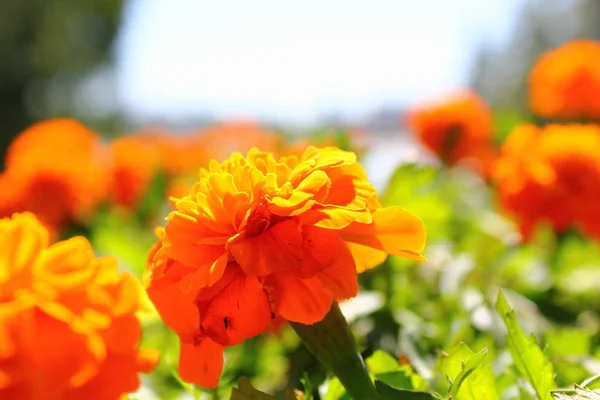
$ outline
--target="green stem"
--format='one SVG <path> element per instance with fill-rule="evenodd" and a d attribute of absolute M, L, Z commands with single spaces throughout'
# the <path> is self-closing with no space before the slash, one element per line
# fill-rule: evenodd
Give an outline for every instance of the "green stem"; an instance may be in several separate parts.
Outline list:
<path fill-rule="evenodd" d="M 345 319 L 340 310 L 338 303 L 334 301 L 330 310 L 323 320 L 311 325 L 289 322 L 307 348 L 326 366 L 336 375 L 350 396 L 355 400 L 372 400 L 380 398 L 370 377 L 363 360 L 359 353 L 355 339 Z"/>

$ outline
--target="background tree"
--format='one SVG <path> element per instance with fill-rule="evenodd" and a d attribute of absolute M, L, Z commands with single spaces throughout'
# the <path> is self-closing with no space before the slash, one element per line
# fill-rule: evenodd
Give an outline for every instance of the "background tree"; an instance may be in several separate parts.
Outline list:
<path fill-rule="evenodd" d="M 0 115 L 2 119 L 2 128 L 0 132 L 0 159 L 2 159 L 7 145 L 14 136 L 28 125 L 40 119 L 59 116 L 74 116 L 89 123 L 85 110 L 79 110 L 75 105 L 77 91 L 84 80 L 110 63 L 110 51 L 120 23 L 123 0 L 2 0 L 0 4 L 0 76 Z"/>

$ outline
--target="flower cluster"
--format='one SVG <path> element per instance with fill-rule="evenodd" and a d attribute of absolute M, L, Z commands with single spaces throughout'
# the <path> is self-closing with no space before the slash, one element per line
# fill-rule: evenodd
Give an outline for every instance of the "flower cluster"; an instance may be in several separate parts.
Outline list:
<path fill-rule="evenodd" d="M 42 399 L 46 400 L 73 399 L 97 399 L 116 400 L 126 393 L 135 391 L 139 387 L 138 372 L 149 372 L 157 362 L 157 353 L 147 350 L 138 350 L 141 328 L 135 313 L 143 309 L 145 296 L 140 284 L 131 274 L 119 274 L 115 258 L 95 258 L 90 244 L 83 237 L 77 237 L 48 246 L 48 233 L 31 213 L 16 214 L 10 219 L 0 219 L 0 335 L 0 399 Z"/>
<path fill-rule="evenodd" d="M 8 148 L 4 171 L 0 175 L 0 217 L 10 216 L 14 212 L 32 211 L 51 232 L 53 236 L 72 223 L 87 225 L 100 205 L 105 202 L 133 211 L 148 192 L 154 179 L 159 173 L 165 176 L 170 194 L 182 193 L 181 187 L 188 187 L 189 175 L 195 175 L 199 166 L 207 165 L 209 160 L 208 154 L 226 156 L 232 151 L 241 150 L 247 151 L 254 143 L 266 149 L 280 149 L 280 137 L 254 123 L 220 123 L 192 134 L 179 136 L 154 131 L 119 137 L 106 143 L 95 133 L 77 121 L 70 119 L 51 119 L 32 125 L 18 135 Z"/>
<path fill-rule="evenodd" d="M 591 235 L 600 238 L 600 214 L 597 209 L 600 200 L 600 128 L 596 125 L 576 125 L 551 125 L 541 128 L 531 125 L 521 125 L 513 130 L 502 147 L 502 154 L 494 168 L 494 180 L 497 184 L 500 201 L 503 208 L 516 215 L 519 220 L 523 235 L 528 238 L 537 224 L 542 221 L 550 222 L 558 233 L 575 225 Z"/>
<path fill-rule="evenodd" d="M 148 294 L 167 325 L 177 333 L 181 341 L 179 368 L 182 379 L 208 387 L 216 387 L 223 364 L 223 351 L 226 346 L 233 346 L 268 329 L 272 320 L 278 317 L 303 324 L 313 324 L 324 318 L 334 301 L 354 297 L 358 289 L 357 274 L 381 263 L 389 253 L 416 260 L 425 259 L 420 255 L 425 243 L 424 226 L 419 218 L 398 207 L 381 207 L 374 189 L 354 154 L 334 148 L 309 147 L 300 158 L 294 155 L 277 159 L 271 154 L 253 149 L 245 156 L 237 152 L 221 164 L 211 160 L 208 169 L 201 169 L 198 180 L 188 194 L 175 201 L 175 210 L 169 215 L 167 227 L 156 230 L 160 239 L 150 253 L 146 280 Z"/>
<path fill-rule="evenodd" d="M 564 119 L 600 119 L 600 43 L 590 40 L 576 40 L 567 43 L 542 55 L 536 63 L 529 76 L 529 102 L 531 110 L 540 117 Z"/>
<path fill-rule="evenodd" d="M 55 119 L 41 122 L 33 125 L 23 132 L 12 142 L 7 151 L 4 171 L 0 177 L 0 188 L 2 195 L 0 202 L 0 216 L 9 216 L 14 212 L 33 211 L 48 229 L 55 231 L 72 221 L 80 221 L 88 218 L 97 205 L 106 197 L 110 186 L 110 178 L 105 171 L 110 159 L 109 153 L 97 135 L 75 120 L 67 119 Z"/>
<path fill-rule="evenodd" d="M 475 94 L 469 91 L 459 91 L 435 102 L 421 105 L 416 107 L 409 112 L 408 123 L 424 146 L 435 154 L 446 164 L 453 165 L 459 162 L 470 161 L 482 175 L 487 175 L 489 167 L 495 156 L 495 150 L 492 144 L 492 118 L 491 113 L 484 101 Z"/>

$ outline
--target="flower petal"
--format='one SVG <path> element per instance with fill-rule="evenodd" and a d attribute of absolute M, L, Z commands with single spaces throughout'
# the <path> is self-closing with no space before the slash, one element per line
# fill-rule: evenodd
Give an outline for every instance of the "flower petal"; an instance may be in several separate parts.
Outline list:
<path fill-rule="evenodd" d="M 206 336 L 196 346 L 191 342 L 182 342 L 181 346 L 179 362 L 179 374 L 184 381 L 194 383 L 206 388 L 216 388 L 223 366 L 223 355 L 224 347 L 215 342 Z"/>
<path fill-rule="evenodd" d="M 303 245 L 304 255 L 302 268 L 297 271 L 290 271 L 290 273 L 300 278 L 314 277 L 318 279 L 326 290 L 328 290 L 338 300 L 345 299 L 356 296 L 358 289 L 358 283 L 355 262 L 345 242 L 340 239 L 338 232 L 320 228 L 307 226 L 303 230 L 304 241 Z"/>
<path fill-rule="evenodd" d="M 191 335 L 199 326 L 199 313 L 195 301 L 195 293 L 185 294 L 180 290 L 178 281 L 153 281 L 147 289 L 149 296 L 166 325 L 177 333 L 181 337 L 185 337 Z"/>
<path fill-rule="evenodd" d="M 300 268 L 302 264 L 302 235 L 298 228 L 297 223 L 291 219 L 277 224 L 257 236 L 245 239 L 230 245 L 229 250 L 245 273 L 256 276 L 264 276 L 273 273 Z"/>
<path fill-rule="evenodd" d="M 299 225 L 313 225 L 321 228 L 338 230 L 346 227 L 353 223 L 370 224 L 372 220 L 371 214 L 368 209 L 358 210 L 354 210 L 339 206 L 323 206 L 323 207 L 305 212 L 299 218 Z"/>
<path fill-rule="evenodd" d="M 379 208 L 372 213 L 373 223 L 369 224 L 354 223 L 343 229 L 341 233 L 342 239 L 346 241 L 360 244 L 387 252 L 393 254 L 417 260 L 424 260 L 425 258 L 419 254 L 424 249 L 426 237 L 424 224 L 420 218 L 399 207 Z"/>
<path fill-rule="evenodd" d="M 184 277 L 181 282 L 180 286 L 185 293 L 196 292 L 205 287 L 214 285 L 222 277 L 228 262 L 228 254 L 225 253 L 218 258 L 211 264 L 204 265 L 197 268 L 195 272 Z"/>
<path fill-rule="evenodd" d="M 358 163 L 353 165 L 341 167 L 332 171 L 329 176 L 332 181 L 331 188 L 327 197 L 322 203 L 325 205 L 335 205 L 344 207 L 355 210 L 361 210 L 365 209 L 369 200 L 374 197 L 376 192 L 374 186 L 366 181 L 361 175 L 362 169 Z"/>
<path fill-rule="evenodd" d="M 278 273 L 269 277 L 267 283 L 273 288 L 273 299 L 275 312 L 287 320 L 309 325 L 322 320 L 329 310 L 334 299 L 330 293 L 322 284 L 318 278 L 298 279 L 287 273 Z"/>
<path fill-rule="evenodd" d="M 387 253 L 381 250 L 355 243 L 349 242 L 347 245 L 355 261 L 356 265 L 356 271 L 360 273 L 379 265 L 383 263 L 387 257 Z"/>
<path fill-rule="evenodd" d="M 89 242 L 84 237 L 73 237 L 73 238 L 57 243 L 49 247 L 43 258 L 43 262 L 37 271 L 41 278 L 56 287 L 59 287 L 65 290 L 83 285 L 91 280 L 97 272 L 92 268 L 82 268 L 82 266 L 90 264 L 94 258 L 93 250 Z"/>
<path fill-rule="evenodd" d="M 258 279 L 244 274 L 240 271 L 237 277 L 218 294 L 211 299 L 206 305 L 200 304 L 202 318 L 201 323 L 205 333 L 218 343 L 228 346 L 239 344 L 244 340 L 255 336 L 261 333 L 269 327 L 271 320 L 271 312 L 268 297 Z"/>
<path fill-rule="evenodd" d="M 202 265 L 211 264 L 225 252 L 225 244 L 228 238 L 234 234 L 233 229 L 230 235 L 225 235 L 208 228 L 202 224 L 202 217 L 194 217 L 176 212 L 170 214 L 170 223 L 165 227 L 166 236 L 171 244 L 168 248 L 168 257 L 178 261 L 188 266 L 197 267 Z M 208 244 L 210 243 L 221 243 L 219 244 Z"/>
<path fill-rule="evenodd" d="M 290 215 L 299 209 L 304 209 L 304 205 L 311 199 L 325 186 L 329 183 L 329 177 L 324 171 L 314 171 L 305 178 L 299 184 L 289 195 L 283 196 L 275 196 L 269 200 L 269 211 L 275 214 L 283 216 Z"/>
<path fill-rule="evenodd" d="M 303 241 L 302 244 L 302 266 L 297 270 L 288 271 L 290 274 L 302 279 L 310 278 L 319 272 L 329 268 L 342 269 L 344 265 L 350 265 L 355 274 L 354 261 L 346 243 L 339 238 L 339 232 L 312 226 L 304 226 L 302 232 Z"/>

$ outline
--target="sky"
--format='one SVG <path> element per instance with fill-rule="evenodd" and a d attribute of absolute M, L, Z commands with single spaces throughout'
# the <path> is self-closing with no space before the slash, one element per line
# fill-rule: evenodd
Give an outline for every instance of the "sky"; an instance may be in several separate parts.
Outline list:
<path fill-rule="evenodd" d="M 476 49 L 483 44 L 498 45 L 508 38 L 521 0 L 305 0 L 301 1 L 277 0 L 151 0 L 129 0 L 126 5 L 122 30 L 115 49 L 118 102 L 132 119 L 167 118 L 174 119 L 205 115 L 220 118 L 256 118 L 295 123 L 311 123 L 334 113 L 356 121 L 383 107 L 403 106 L 465 85 Z"/>

